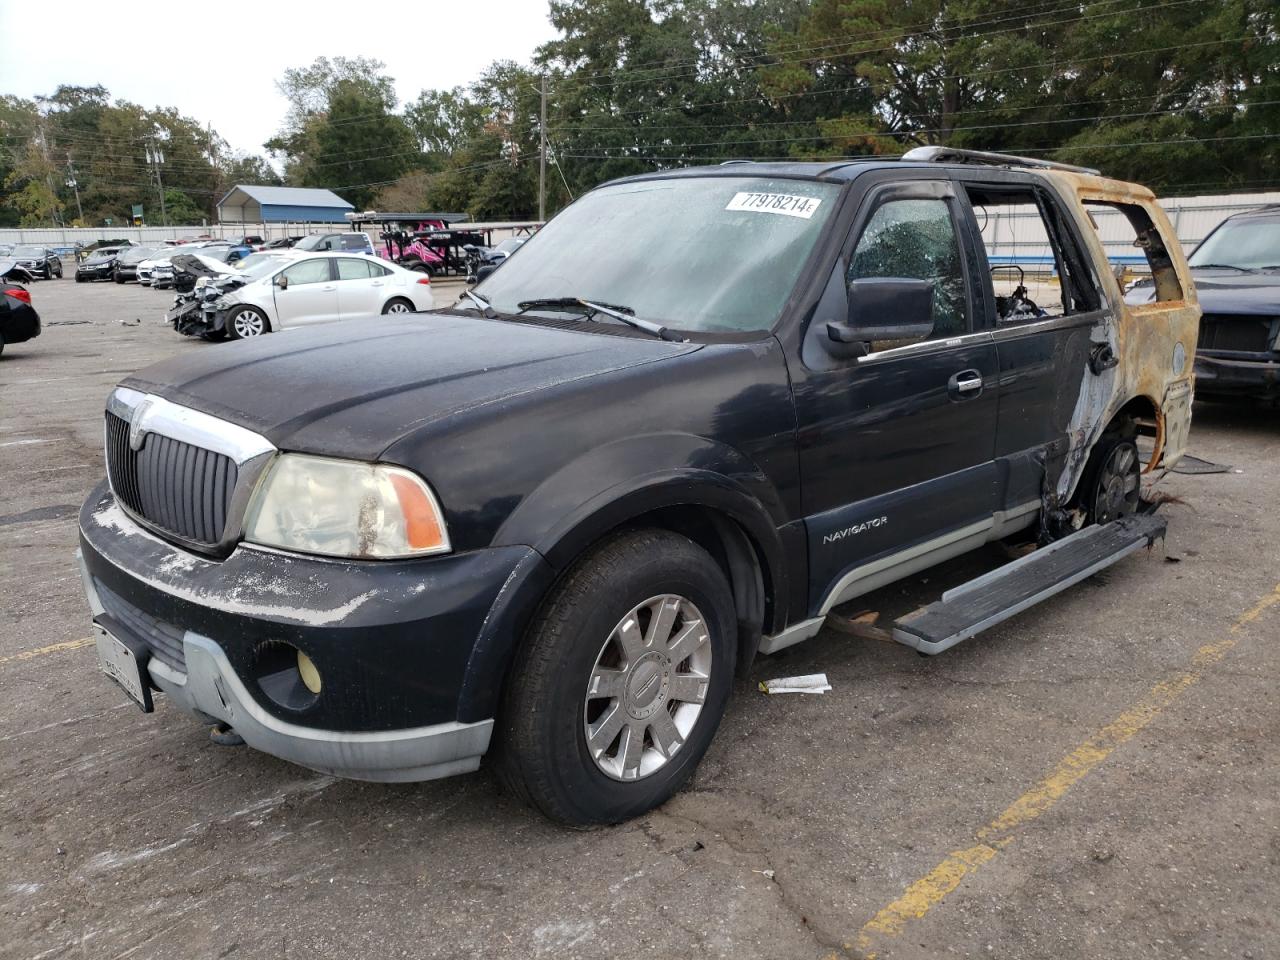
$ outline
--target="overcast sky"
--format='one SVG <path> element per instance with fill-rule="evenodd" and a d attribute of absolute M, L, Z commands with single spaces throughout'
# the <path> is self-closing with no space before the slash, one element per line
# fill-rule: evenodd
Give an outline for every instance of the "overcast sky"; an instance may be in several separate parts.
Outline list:
<path fill-rule="evenodd" d="M 274 83 L 285 69 L 310 64 L 317 56 L 364 56 L 382 60 L 396 83 L 401 102 L 414 99 L 423 88 L 447 88 L 471 82 L 492 61 L 504 58 L 527 63 L 539 44 L 556 36 L 547 19 L 547 0 L 418 0 L 409 4 L 318 0 L 299 3 L 255 2 L 141 5 L 61 2 L 53 16 L 43 3 L 0 0 L 0 92 L 25 97 L 52 93 L 59 84 L 106 86 L 113 96 L 149 107 L 177 106 L 183 114 L 210 124 L 237 152 L 264 153 L 262 143 L 276 132 L 287 108 Z"/>

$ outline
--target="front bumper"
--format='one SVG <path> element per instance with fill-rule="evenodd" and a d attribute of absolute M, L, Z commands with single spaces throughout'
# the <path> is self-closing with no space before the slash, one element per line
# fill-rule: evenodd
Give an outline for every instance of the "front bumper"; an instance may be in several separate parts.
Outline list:
<path fill-rule="evenodd" d="M 196 556 L 147 533 L 120 509 L 104 482 L 91 495 L 80 516 L 82 573 L 95 618 L 107 613 L 152 651 L 145 667 L 153 686 L 196 717 L 229 723 L 252 747 L 313 769 L 349 778 L 382 781 L 424 780 L 475 770 L 490 741 L 494 698 L 487 699 L 488 712 L 478 715 L 461 707 L 464 690 L 479 685 L 496 692 L 503 676 L 487 665 L 481 647 L 491 622 L 503 622 L 502 609 L 512 586 L 546 565 L 540 556 L 526 547 L 498 548 L 424 560 L 387 562 L 339 562 L 242 547 L 220 562 Z M 308 654 L 323 678 L 321 694 L 299 709 L 275 701 L 262 685 L 265 652 L 284 642 Z"/>
<path fill-rule="evenodd" d="M 77 270 L 77 276 L 83 276 L 91 280 L 102 279 L 109 279 L 113 277 L 115 268 L 114 264 L 108 264 L 110 265 L 90 266 L 81 265 Z"/>
<path fill-rule="evenodd" d="M 1243 353 L 1233 352 L 1228 355 L 1214 355 L 1198 349 L 1195 360 L 1196 391 L 1200 396 L 1213 395 L 1248 397 L 1267 400 L 1280 399 L 1280 352 Z"/>

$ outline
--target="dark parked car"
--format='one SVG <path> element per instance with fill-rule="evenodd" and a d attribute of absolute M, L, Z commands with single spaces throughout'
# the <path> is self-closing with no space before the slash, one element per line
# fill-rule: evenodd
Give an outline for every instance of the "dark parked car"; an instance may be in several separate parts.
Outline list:
<path fill-rule="evenodd" d="M 595 188 L 554 218 L 499 270 L 447 310 L 381 319 L 362 337 L 346 322 L 179 356 L 126 378 L 106 400 L 106 474 L 79 514 L 82 567 L 103 668 L 146 711 L 154 693 L 257 748 L 317 770 L 366 780 L 416 781 L 474 770 L 493 743 L 500 777 L 549 816 L 576 824 L 620 821 L 659 805 L 688 779 L 715 734 L 737 673 L 756 658 L 816 635 L 832 607 L 991 541 L 1016 535 L 1044 546 L 895 623 L 894 640 L 936 654 L 1147 545 L 1165 529 L 1161 517 L 1139 513 L 1139 432 L 1152 436 L 1147 469 L 1174 463 L 1186 449 L 1197 311 L 1173 229 L 1148 190 L 1081 171 L 1013 157 L 921 147 L 900 161 L 740 164 L 647 174 Z M 1005 210 L 1040 217 L 1058 264 L 1039 299 L 994 284 L 979 224 Z M 1119 210 L 1143 232 L 1162 300 L 1128 307 L 1088 214 L 1090 205 Z"/>
<path fill-rule="evenodd" d="M 63 268 L 60 256 L 52 249 L 39 245 L 21 244 L 16 246 L 10 255 L 22 267 L 36 277 L 48 280 L 63 277 Z"/>
<path fill-rule="evenodd" d="M 305 237 L 299 236 L 293 236 L 274 239 L 268 242 L 264 245 L 263 249 L 268 250 L 275 250 L 291 248 Z"/>
<path fill-rule="evenodd" d="M 101 247 L 90 254 L 78 265 L 75 277 L 77 282 L 114 279 L 117 260 L 125 248 L 115 247 Z"/>
<path fill-rule="evenodd" d="M 1215 228 L 1188 258 L 1203 313 L 1195 361 L 1196 395 L 1203 397 L 1238 397 L 1274 402 L 1280 400 L 1280 206 L 1272 205 L 1230 216 Z M 1128 299 L 1145 303 L 1155 294 L 1152 283 L 1142 280 L 1131 288 Z"/>
<path fill-rule="evenodd" d="M 121 251 L 116 259 L 113 277 L 116 282 L 121 284 L 138 279 L 138 265 L 145 260 L 158 256 L 163 252 L 167 252 L 167 248 L 157 247 L 132 246 Z"/>
<path fill-rule="evenodd" d="M 0 281 L 0 354 L 4 353 L 5 345 L 23 342 L 39 336 L 41 332 L 40 318 L 32 304 L 30 292 L 21 285 Z"/>

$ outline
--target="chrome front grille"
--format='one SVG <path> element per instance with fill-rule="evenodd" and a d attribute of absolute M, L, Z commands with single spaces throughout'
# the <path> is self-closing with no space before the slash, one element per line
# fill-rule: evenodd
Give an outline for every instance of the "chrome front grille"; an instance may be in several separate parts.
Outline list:
<path fill-rule="evenodd" d="M 229 552 L 238 540 L 249 493 L 276 449 L 266 438 L 230 422 L 156 396 L 118 386 L 109 399 L 105 419 L 105 445 L 108 476 L 117 501 L 131 516 L 161 535 L 196 550 L 215 554 Z"/>
<path fill-rule="evenodd" d="M 237 465 L 231 458 L 169 437 L 153 433 L 146 436 L 140 448 L 135 451 L 130 447 L 130 424 L 109 411 L 106 415 L 107 462 L 109 475 L 115 494 L 131 511 L 158 527 L 189 541 L 213 546 L 223 539 L 238 475 Z"/>

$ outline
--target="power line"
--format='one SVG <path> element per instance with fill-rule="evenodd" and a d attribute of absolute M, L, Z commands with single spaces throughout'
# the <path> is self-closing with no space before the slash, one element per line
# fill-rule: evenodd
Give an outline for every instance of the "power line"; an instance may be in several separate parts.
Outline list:
<path fill-rule="evenodd" d="M 921 22 L 904 28 L 886 28 L 878 33 L 873 32 L 868 36 L 861 34 L 845 34 L 820 44 L 803 46 L 798 43 L 780 45 L 774 48 L 773 53 L 797 53 L 839 46 L 852 40 L 902 40 L 935 32 L 939 27 L 936 21 Z M 1049 15 L 1066 10 L 1080 8 L 1080 0 L 1049 9 L 1056 0 L 1051 0 L 1019 9 L 1011 16 L 980 18 L 964 24 L 957 23 L 955 29 L 962 28 L 966 30 L 1033 16 Z M 674 61 L 653 61 L 625 66 L 627 72 L 642 71 L 650 64 L 657 70 L 683 65 L 700 64 L 702 58 Z M 588 74 L 587 78 L 612 74 L 618 67 L 601 69 Z M 1097 0 L 1097 5 L 1123 2 L 1123 0 Z M 770 56 L 769 52 L 749 56 L 756 58 Z M 1112 11 L 1109 15 L 1117 15 L 1121 12 Z M 893 29 L 899 29 L 903 32 L 893 33 Z"/>
<path fill-rule="evenodd" d="M 1164 8 L 1204 2 L 1206 0 L 1167 0 L 1167 2 L 1151 5 L 1140 4 L 1135 7 L 1077 16 L 1049 22 L 1030 22 L 1000 30 L 964 34 L 963 39 L 981 39 L 1104 18 L 1111 18 L 1140 11 L 1146 13 Z M 745 64 L 752 67 L 771 67 L 791 64 L 810 63 L 837 58 L 842 59 L 873 53 L 894 51 L 896 45 L 866 48 L 831 52 L 816 56 L 787 59 L 781 58 L 762 63 Z M 629 67 L 624 68 L 629 76 L 602 83 L 583 83 L 591 87 L 609 87 L 627 83 L 648 83 L 696 75 L 703 60 L 686 61 L 694 69 L 654 76 L 632 76 L 633 70 Z M 899 34 L 894 37 L 865 37 L 850 34 L 841 39 L 797 50 L 792 52 L 806 52 L 836 48 L 855 40 L 894 39 L 900 41 L 917 37 L 936 36 L 935 30 Z M 1051 10 L 966 24 L 965 29 L 1022 19 L 1026 16 L 1048 15 L 1068 10 L 1082 10 L 1079 2 Z M 770 57 L 769 52 L 749 57 L 758 60 Z M 1123 0 L 1100 0 L 1101 3 L 1115 3 Z M 578 75 L 569 77 L 570 82 L 579 82 Z"/>

